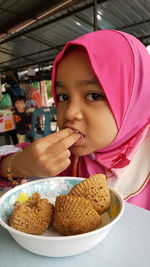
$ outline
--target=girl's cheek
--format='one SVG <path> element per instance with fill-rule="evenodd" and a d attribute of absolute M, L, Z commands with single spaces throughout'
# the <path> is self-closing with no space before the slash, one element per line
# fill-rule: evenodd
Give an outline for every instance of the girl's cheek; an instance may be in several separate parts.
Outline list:
<path fill-rule="evenodd" d="M 57 124 L 60 131 L 63 127 L 63 118 L 60 118 L 58 115 L 57 118 Z"/>

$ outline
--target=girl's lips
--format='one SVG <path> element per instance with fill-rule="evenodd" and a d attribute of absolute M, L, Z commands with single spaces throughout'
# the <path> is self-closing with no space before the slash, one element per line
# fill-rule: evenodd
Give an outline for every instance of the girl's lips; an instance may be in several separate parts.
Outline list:
<path fill-rule="evenodd" d="M 75 129 L 72 130 L 77 133 L 79 137 L 77 141 L 73 144 L 73 146 L 77 146 L 81 144 L 83 141 L 85 137 L 84 136 L 81 132 Z"/>
<path fill-rule="evenodd" d="M 78 137 L 78 140 L 71 146 L 77 146 L 81 144 L 85 138 L 84 134 L 82 133 L 78 130 L 74 128 L 70 127 L 68 125 L 63 128 L 69 128 L 73 130 L 73 132 L 77 133 Z"/>

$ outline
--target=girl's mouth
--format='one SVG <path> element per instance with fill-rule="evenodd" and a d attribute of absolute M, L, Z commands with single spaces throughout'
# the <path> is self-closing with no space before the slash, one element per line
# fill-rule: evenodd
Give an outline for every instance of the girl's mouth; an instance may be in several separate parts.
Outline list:
<path fill-rule="evenodd" d="M 79 139 L 72 145 L 75 146 L 79 146 L 83 141 L 85 137 L 84 136 L 80 131 L 73 129 L 74 132 L 78 133 L 79 137 Z"/>

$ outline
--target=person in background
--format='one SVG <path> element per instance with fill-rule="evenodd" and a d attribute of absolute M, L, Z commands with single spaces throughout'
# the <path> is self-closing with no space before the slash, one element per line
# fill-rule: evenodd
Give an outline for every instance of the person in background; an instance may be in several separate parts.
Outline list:
<path fill-rule="evenodd" d="M 68 42 L 56 58 L 53 65 L 52 78 L 52 91 L 57 109 L 57 120 L 60 131 L 37 140 L 23 150 L 11 155 L 3 154 L 0 163 L 0 172 L 3 177 L 7 177 L 7 167 L 13 162 L 11 170 L 12 177 L 30 177 L 71 176 L 88 177 L 93 174 L 100 173 L 105 173 L 108 184 L 117 190 L 125 200 L 133 204 L 144 208 L 150 210 L 150 106 L 149 102 L 150 98 L 150 57 L 146 49 L 142 43 L 134 37 L 129 34 L 120 31 L 112 30 L 100 30 L 82 36 L 73 41 Z"/>
<path fill-rule="evenodd" d="M 16 131 L 19 144 L 20 143 L 24 143 L 26 140 L 26 135 L 27 131 L 31 128 L 31 119 L 30 112 L 29 114 L 26 110 L 26 98 L 23 96 L 19 96 L 15 98 L 14 103 L 15 108 L 14 117 L 15 122 L 16 126 Z"/>
<path fill-rule="evenodd" d="M 0 109 L 4 109 L 9 110 L 13 112 L 14 108 L 12 103 L 12 99 L 9 93 L 8 88 L 9 88 L 8 84 L 5 84 L 3 88 L 2 95 L 0 101 Z M 7 137 L 9 143 L 10 141 L 10 135 L 12 140 L 12 141 L 14 145 L 18 143 L 16 132 L 16 129 L 12 130 L 10 130 L 6 133 L 5 134 Z M 7 139 L 6 142 L 7 144 Z"/>
<path fill-rule="evenodd" d="M 23 96 L 24 94 L 23 89 L 19 87 L 18 83 L 16 83 L 16 82 L 12 80 L 9 84 L 5 84 L 6 93 L 5 91 L 5 93 L 9 94 L 9 95 L 11 98 L 12 104 L 14 105 L 15 98 L 18 96 Z"/>
<path fill-rule="evenodd" d="M 27 102 L 27 106 L 30 108 L 31 107 L 39 108 L 43 106 L 42 103 L 42 99 L 40 94 L 37 89 L 32 86 L 32 83 L 29 87 L 28 91 L 27 92 L 27 100 L 28 98 Z"/>

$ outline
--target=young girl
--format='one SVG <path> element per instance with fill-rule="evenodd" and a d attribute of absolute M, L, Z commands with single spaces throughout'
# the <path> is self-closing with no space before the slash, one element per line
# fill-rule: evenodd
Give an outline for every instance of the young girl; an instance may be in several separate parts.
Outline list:
<path fill-rule="evenodd" d="M 13 177 L 19 176 L 30 177 L 34 176 L 41 177 L 60 175 L 65 175 L 86 177 L 96 173 L 105 173 L 109 185 L 118 190 L 126 201 L 150 210 L 150 183 L 149 179 L 150 173 L 150 107 L 149 103 L 150 95 L 150 57 L 143 44 L 139 42 L 136 38 L 126 33 L 113 30 L 102 30 L 84 35 L 73 41 L 67 43 L 56 59 L 53 66 L 52 81 L 52 89 L 55 102 L 58 109 L 58 124 L 60 131 L 36 141 L 23 151 L 15 154 L 11 170 Z M 7 167 L 13 156 L 11 155 L 1 160 L 1 173 L 5 178 L 7 175 Z M 21 158 L 24 162 L 24 167 L 21 162 Z"/>

